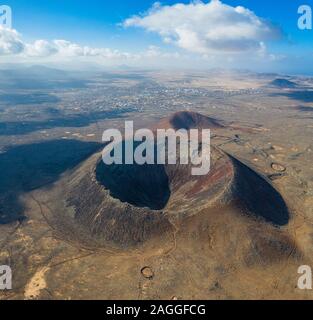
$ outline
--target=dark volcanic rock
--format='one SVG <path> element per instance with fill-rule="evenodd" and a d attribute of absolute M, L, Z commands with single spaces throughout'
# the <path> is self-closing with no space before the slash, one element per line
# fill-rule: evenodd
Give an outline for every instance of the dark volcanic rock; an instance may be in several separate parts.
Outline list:
<path fill-rule="evenodd" d="M 189 130 L 194 128 L 201 129 L 201 128 L 218 129 L 225 127 L 220 120 L 210 117 L 208 117 L 198 113 L 189 111 L 187 112 L 178 112 L 167 118 L 162 119 L 158 124 L 152 128 L 157 129 L 165 129 L 172 128 L 176 130 L 183 129 Z"/>
<path fill-rule="evenodd" d="M 181 165 L 178 160 L 176 165 L 167 164 L 163 165 L 104 165 L 100 155 L 95 155 L 71 175 L 65 191 L 67 203 L 75 208 L 75 220 L 93 235 L 106 241 L 123 246 L 136 245 L 174 228 L 172 221 L 181 220 L 215 206 L 231 202 L 238 203 L 250 213 L 276 225 L 285 225 L 289 219 L 289 211 L 282 197 L 272 186 L 270 181 L 259 174 L 243 163 L 215 147 L 211 147 L 211 169 L 207 175 L 199 176 L 192 176 L 191 171 L 192 165 Z M 170 125 L 176 129 L 207 128 L 215 130 L 222 127 L 207 117 L 192 113 L 184 112 L 163 120 L 153 128 L 166 128 Z"/>
<path fill-rule="evenodd" d="M 165 166 L 161 165 L 140 165 L 136 164 L 130 165 L 121 165 L 113 164 L 108 166 L 101 161 L 97 164 L 96 173 L 96 180 L 103 185 L 106 189 L 110 190 L 110 195 L 113 197 L 137 207 L 145 207 L 154 210 L 162 210 L 166 205 L 170 197 L 170 191 L 168 177 L 165 170 Z"/>

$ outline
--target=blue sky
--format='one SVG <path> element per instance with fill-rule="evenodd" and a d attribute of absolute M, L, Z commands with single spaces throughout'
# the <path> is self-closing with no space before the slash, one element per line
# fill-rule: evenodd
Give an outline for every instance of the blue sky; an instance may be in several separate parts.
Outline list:
<path fill-rule="evenodd" d="M 125 20 L 135 15 L 147 12 L 152 6 L 155 1 L 145 0 L 100 1 L 90 0 L 86 1 L 74 0 L 6 0 L 4 4 L 10 5 L 13 12 L 13 27 L 21 34 L 24 42 L 33 42 L 39 39 L 50 41 L 57 39 L 63 39 L 80 45 L 96 48 L 109 48 L 131 53 L 142 52 L 151 46 L 155 46 L 167 52 L 178 52 L 184 54 L 192 54 L 194 58 L 199 59 L 194 52 L 188 52 L 185 46 L 177 45 L 177 43 L 164 41 L 165 37 L 161 35 L 161 31 L 149 32 L 147 27 L 138 26 L 134 23 L 126 28 L 121 25 Z M 301 4 L 310 4 L 310 0 L 277 0 L 273 1 L 265 0 L 223 0 L 222 2 L 233 7 L 240 5 L 254 12 L 257 17 L 271 21 L 277 27 L 283 29 L 283 35 L 278 40 L 266 39 L 266 51 L 274 56 L 283 57 L 293 64 L 290 68 L 290 72 L 303 72 L 308 69 L 306 65 L 313 55 L 313 31 L 302 31 L 297 28 L 298 15 L 297 10 Z M 188 4 L 191 2 L 182 0 L 176 1 L 161 1 L 162 6 L 180 3 Z M 274 68 L 288 71 L 286 65 L 275 62 Z M 241 62 L 237 64 L 241 67 Z M 230 60 L 234 61 L 233 56 Z"/>

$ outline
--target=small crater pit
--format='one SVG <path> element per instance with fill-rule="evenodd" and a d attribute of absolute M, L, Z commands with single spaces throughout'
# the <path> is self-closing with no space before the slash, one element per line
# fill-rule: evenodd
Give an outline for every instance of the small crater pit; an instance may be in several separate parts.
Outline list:
<path fill-rule="evenodd" d="M 152 280 L 154 276 L 154 272 L 153 271 L 149 266 L 146 266 L 142 268 L 141 271 L 142 276 L 147 279 Z"/>

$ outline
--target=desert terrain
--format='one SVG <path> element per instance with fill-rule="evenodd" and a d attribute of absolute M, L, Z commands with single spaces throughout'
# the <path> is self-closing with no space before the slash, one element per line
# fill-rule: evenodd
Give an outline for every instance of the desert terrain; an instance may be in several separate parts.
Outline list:
<path fill-rule="evenodd" d="M 67 72 L 35 66 L 25 70 L 14 70 L 9 73 L 11 78 L 1 76 L 0 106 L 0 264 L 10 265 L 13 273 L 13 290 L 0 292 L 0 299 L 212 299 L 313 299 L 313 292 L 297 289 L 298 267 L 302 265 L 313 266 L 313 141 L 313 78 L 307 77 L 254 73 L 246 71 L 142 71 L 138 70 L 80 73 Z M 213 126 L 211 143 L 215 150 L 216 172 L 223 173 L 216 184 L 209 179 L 200 184 L 206 190 L 194 188 L 183 171 L 173 178 L 167 169 L 142 175 L 142 180 L 132 186 L 132 179 L 115 184 L 115 177 L 110 181 L 108 175 L 101 185 L 95 174 L 103 146 L 101 140 L 102 132 L 108 128 L 122 128 L 125 120 L 133 120 L 136 127 L 145 129 L 174 116 L 182 112 L 182 125 L 188 122 L 186 116 L 194 113 L 214 120 L 220 126 Z M 244 198 L 248 195 L 252 208 L 244 208 L 236 203 L 237 197 Z M 236 173 L 240 178 L 236 183 L 236 197 L 228 191 Z M 246 184 L 245 178 L 255 171 L 258 177 Z M 141 182 L 144 191 L 141 198 L 134 190 Z M 263 182 L 271 195 L 264 200 Z M 195 120 L 195 126 L 203 123 Z"/>

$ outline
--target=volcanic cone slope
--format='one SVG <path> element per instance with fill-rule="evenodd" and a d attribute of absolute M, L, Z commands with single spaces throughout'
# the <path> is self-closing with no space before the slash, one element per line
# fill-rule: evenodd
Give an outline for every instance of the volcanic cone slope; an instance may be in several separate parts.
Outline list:
<path fill-rule="evenodd" d="M 125 165 L 105 165 L 99 154 L 94 155 L 72 174 L 67 184 L 66 197 L 67 203 L 75 208 L 75 221 L 86 228 L 90 234 L 118 245 L 125 246 L 136 245 L 157 235 L 173 229 L 173 219 L 183 222 L 184 218 L 193 216 L 207 209 L 209 215 L 209 209 L 218 205 L 222 209 L 222 205 L 229 203 L 238 203 L 250 213 L 276 225 L 283 225 L 288 223 L 289 217 L 288 209 L 282 197 L 265 178 L 237 159 L 212 146 L 211 151 L 211 168 L 208 174 L 200 176 L 192 176 L 192 164 L 182 165 L 177 157 L 177 164 Z M 214 130 L 224 127 L 218 121 L 199 114 L 187 112 L 181 112 L 169 118 L 164 119 L 152 128 L 166 128 L 170 126 L 175 129 L 208 128 Z"/>

